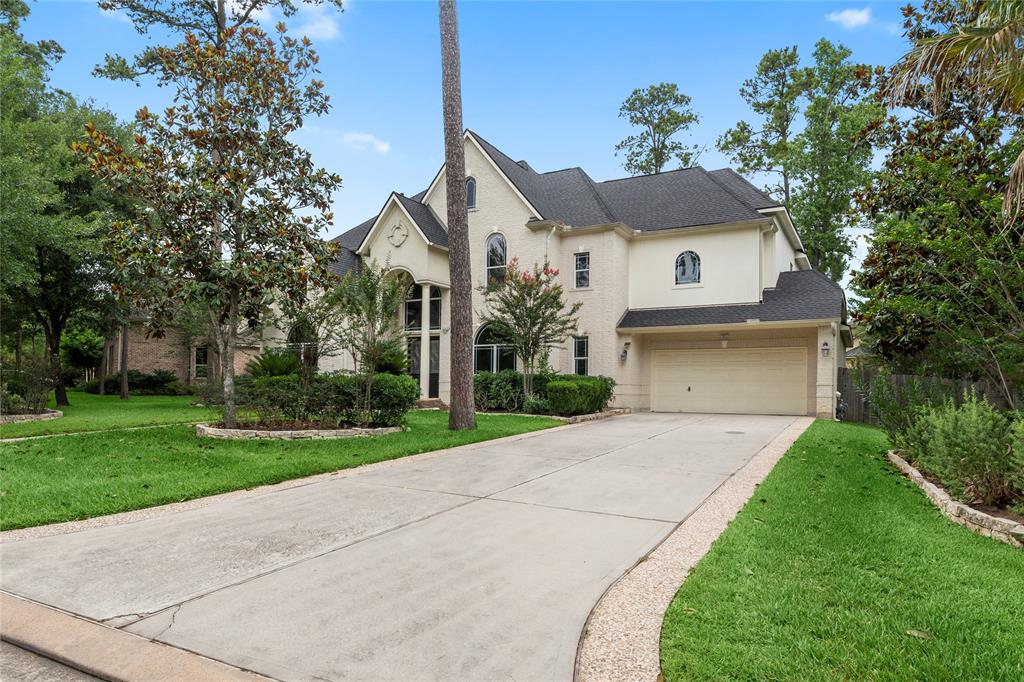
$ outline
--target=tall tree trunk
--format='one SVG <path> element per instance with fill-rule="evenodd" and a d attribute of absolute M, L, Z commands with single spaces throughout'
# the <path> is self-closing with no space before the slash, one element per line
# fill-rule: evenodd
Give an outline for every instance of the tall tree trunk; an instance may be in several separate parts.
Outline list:
<path fill-rule="evenodd" d="M 21 370 L 22 364 L 22 356 L 23 334 L 21 327 L 21 323 L 19 321 L 19 326 L 15 334 L 15 366 L 17 370 Z"/>
<path fill-rule="evenodd" d="M 111 343 L 105 336 L 103 344 L 103 349 L 101 362 L 99 367 L 98 378 L 98 389 L 99 395 L 105 395 L 105 382 L 108 371 L 108 359 Z"/>
<path fill-rule="evenodd" d="M 60 344 L 63 328 L 60 322 L 52 319 L 49 324 L 44 325 L 44 330 L 51 374 L 54 385 L 55 401 L 58 407 L 69 406 L 63 375 L 60 353 Z"/>
<path fill-rule="evenodd" d="M 451 393 L 449 417 L 449 428 L 457 430 L 476 428 L 473 388 L 473 350 L 471 262 L 469 245 L 461 91 L 460 58 L 455 0 L 439 0 L 441 44 L 443 111 L 445 151 L 447 218 L 449 241 L 449 272 L 451 287 L 451 319 L 450 378 Z"/>
<path fill-rule="evenodd" d="M 128 346 L 129 324 L 123 323 L 121 330 L 120 367 L 120 398 L 124 400 L 129 399 L 128 370 Z"/>
<path fill-rule="evenodd" d="M 223 385 L 224 409 L 223 407 L 224 424 L 225 428 L 237 428 L 237 411 L 234 386 L 234 363 L 236 348 L 239 310 L 237 293 L 232 296 L 227 323 L 227 328 L 221 331 L 218 336 L 223 341 L 219 345 L 223 346 L 220 356 Z"/>

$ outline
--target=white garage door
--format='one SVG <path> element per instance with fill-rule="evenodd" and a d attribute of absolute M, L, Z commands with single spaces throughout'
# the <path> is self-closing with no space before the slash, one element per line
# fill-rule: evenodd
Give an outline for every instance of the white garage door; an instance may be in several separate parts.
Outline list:
<path fill-rule="evenodd" d="M 742 349 L 653 350 L 652 383 L 652 411 L 685 412 L 803 415 L 807 413 L 808 398 L 806 348 L 746 348 Z"/>

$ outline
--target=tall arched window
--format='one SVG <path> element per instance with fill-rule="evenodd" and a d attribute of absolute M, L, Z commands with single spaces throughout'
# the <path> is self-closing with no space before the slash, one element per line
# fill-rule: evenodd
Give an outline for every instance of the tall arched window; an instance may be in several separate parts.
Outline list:
<path fill-rule="evenodd" d="M 502 344 L 490 325 L 484 324 L 477 332 L 474 343 L 474 372 L 495 372 L 507 369 L 515 370 L 515 352 L 511 347 Z"/>
<path fill-rule="evenodd" d="M 486 243 L 486 261 L 487 283 L 489 285 L 496 283 L 500 283 L 504 281 L 507 264 L 507 243 L 504 236 L 498 233 L 489 236 Z"/>
<path fill-rule="evenodd" d="M 471 209 L 476 208 L 477 192 L 476 193 L 477 185 L 475 178 L 467 176 L 466 183 L 467 207 Z"/>
<path fill-rule="evenodd" d="M 700 260 L 698 254 L 693 251 L 683 251 L 677 258 L 675 262 L 675 285 L 699 283 L 701 281 Z"/>

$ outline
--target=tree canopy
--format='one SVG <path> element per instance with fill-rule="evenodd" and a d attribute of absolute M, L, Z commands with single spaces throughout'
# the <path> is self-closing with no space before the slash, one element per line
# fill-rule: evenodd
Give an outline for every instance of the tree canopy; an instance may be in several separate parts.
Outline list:
<path fill-rule="evenodd" d="M 631 126 L 641 129 L 638 133 L 628 136 L 615 146 L 616 153 L 625 153 L 624 169 L 634 175 L 661 173 L 672 161 L 677 161 L 680 167 L 688 167 L 695 163 L 701 151 L 695 146 L 689 146 L 678 140 L 677 136 L 699 122 L 700 116 L 691 110 L 691 98 L 680 91 L 677 84 L 663 82 L 634 90 L 620 107 L 619 117 L 627 119 Z"/>

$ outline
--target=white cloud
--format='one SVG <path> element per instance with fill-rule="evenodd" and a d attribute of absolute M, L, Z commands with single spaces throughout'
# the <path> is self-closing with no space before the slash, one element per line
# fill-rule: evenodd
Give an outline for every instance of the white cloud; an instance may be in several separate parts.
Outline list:
<path fill-rule="evenodd" d="M 127 14 L 119 10 L 112 10 L 100 9 L 101 13 L 106 17 L 123 23 L 131 23 L 131 21 Z"/>
<path fill-rule="evenodd" d="M 849 8 L 836 12 L 832 12 L 826 15 L 827 20 L 834 23 L 838 23 L 847 29 L 854 29 L 868 24 L 871 20 L 871 10 L 869 6 L 862 9 L 855 9 Z"/>
<path fill-rule="evenodd" d="M 364 151 L 372 148 L 377 153 L 383 156 L 389 152 L 391 147 L 390 143 L 379 138 L 372 134 L 363 132 L 347 132 L 343 134 L 342 140 L 344 144 L 358 151 Z"/>
<path fill-rule="evenodd" d="M 330 40 L 336 38 L 340 32 L 337 20 L 338 12 L 331 7 L 320 5 L 305 5 L 297 15 L 303 22 L 295 30 L 295 34 L 304 35 L 312 40 Z"/>

